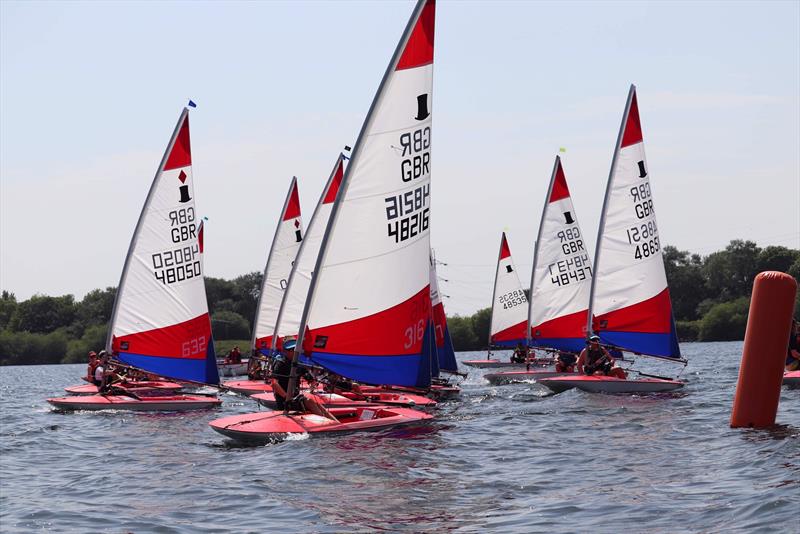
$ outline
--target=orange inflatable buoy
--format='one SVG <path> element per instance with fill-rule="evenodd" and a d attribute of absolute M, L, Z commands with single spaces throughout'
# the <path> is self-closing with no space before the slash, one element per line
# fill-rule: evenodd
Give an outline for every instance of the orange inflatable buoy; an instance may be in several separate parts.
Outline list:
<path fill-rule="evenodd" d="M 734 428 L 742 427 L 763 428 L 774 425 L 778 406 L 796 291 L 798 282 L 789 274 L 768 270 L 757 275 L 755 279 L 751 299 L 738 381 L 733 406 L 730 425 Z"/>

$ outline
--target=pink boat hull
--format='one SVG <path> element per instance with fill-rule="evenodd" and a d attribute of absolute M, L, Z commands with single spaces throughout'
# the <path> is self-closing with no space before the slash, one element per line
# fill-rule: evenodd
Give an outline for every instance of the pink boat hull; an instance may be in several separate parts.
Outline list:
<path fill-rule="evenodd" d="M 168 390 L 175 391 L 183 388 L 180 384 L 172 382 L 160 381 L 144 381 L 140 382 L 131 382 L 123 384 L 115 384 L 115 387 L 119 387 L 130 391 L 145 390 Z M 99 393 L 99 388 L 93 384 L 82 384 L 80 385 L 72 386 L 65 388 L 66 392 L 72 395 L 95 395 Z"/>
<path fill-rule="evenodd" d="M 635 379 L 622 379 L 614 377 L 577 375 L 572 376 L 545 378 L 537 382 L 547 387 L 556 393 L 562 392 L 568 389 L 576 388 L 584 391 L 596 393 L 652 393 L 672 391 L 683 387 L 685 383 L 678 381 L 649 378 Z"/>
<path fill-rule="evenodd" d="M 528 363 L 516 363 L 508 361 L 502 361 L 494 359 L 484 359 L 480 360 L 472 360 L 462 361 L 463 364 L 472 367 L 486 369 L 490 368 L 519 369 L 525 369 L 528 365 L 535 366 L 544 366 L 551 365 L 555 361 L 550 359 L 540 359 L 532 360 Z"/>
<path fill-rule="evenodd" d="M 792 388 L 800 387 L 800 371 L 786 371 L 783 376 L 783 384 Z"/>
<path fill-rule="evenodd" d="M 191 395 L 176 395 L 156 397 L 143 397 L 139 399 L 124 395 L 91 395 L 89 396 L 76 396 L 46 399 L 50 404 L 61 410 L 101 410 L 112 409 L 142 411 L 183 411 L 212 408 L 220 405 L 221 401 L 217 398 Z"/>
<path fill-rule="evenodd" d="M 425 396 L 413 393 L 401 391 L 394 391 L 376 387 L 368 387 L 362 386 L 359 393 L 344 392 L 342 395 L 356 400 L 364 399 L 368 401 L 381 404 L 394 406 L 417 407 L 433 407 L 437 405 L 436 401 Z"/>
<path fill-rule="evenodd" d="M 222 383 L 222 386 L 234 392 L 246 395 L 250 395 L 259 393 L 272 392 L 272 386 L 263 380 L 240 380 L 238 381 L 227 381 Z"/>
<path fill-rule="evenodd" d="M 348 398 L 344 396 L 336 394 L 319 393 L 317 394 L 306 394 L 305 396 L 313 399 L 318 403 L 327 408 L 334 407 L 379 407 L 383 405 L 376 403 L 363 400 Z M 275 410 L 279 410 L 273 391 L 266 393 L 254 394 L 250 396 L 261 405 L 269 409 Z"/>
<path fill-rule="evenodd" d="M 331 408 L 331 413 L 340 420 L 336 421 L 312 414 L 292 414 L 286 415 L 277 411 L 235 415 L 215 420 L 209 423 L 214 430 L 230 438 L 246 442 L 261 442 L 283 437 L 289 434 L 307 433 L 312 435 L 359 431 L 374 431 L 396 426 L 411 424 L 431 419 L 431 415 L 418 411 L 400 407 L 360 408 Z"/>
<path fill-rule="evenodd" d="M 489 373 L 484 375 L 485 379 L 494 385 L 501 385 L 529 381 L 538 381 L 539 379 L 566 376 L 573 376 L 577 373 L 569 373 L 544 370 L 537 370 L 527 371 L 522 370 L 518 371 L 508 371 L 496 373 Z"/>

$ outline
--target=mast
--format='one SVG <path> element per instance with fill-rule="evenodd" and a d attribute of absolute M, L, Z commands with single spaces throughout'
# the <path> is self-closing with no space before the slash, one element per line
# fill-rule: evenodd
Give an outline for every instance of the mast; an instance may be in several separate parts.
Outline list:
<path fill-rule="evenodd" d="M 498 258 L 495 270 L 496 272 L 491 303 L 490 324 L 487 353 L 487 361 L 491 353 L 492 341 L 492 323 L 494 316 L 494 310 L 497 286 L 499 271 L 499 263 L 502 257 L 503 245 L 506 241 L 505 232 L 501 233 L 501 241 L 498 253 Z"/>
<path fill-rule="evenodd" d="M 425 6 L 429 0 L 418 0 L 400 40 L 385 71 L 375 97 L 372 102 L 353 149 L 350 162 L 344 174 L 337 197 L 332 207 L 332 211 L 321 242 L 320 251 L 316 261 L 302 315 L 297 344 L 302 355 L 307 325 L 321 271 L 321 267 L 328 252 L 328 245 L 331 233 L 338 218 L 341 205 L 349 187 L 353 169 L 357 169 L 365 136 L 370 129 L 374 120 L 374 113 L 384 94 L 387 82 L 394 73 L 400 58 Z M 298 375 L 297 371 L 299 355 L 293 361 L 287 396 L 292 399 L 298 385 Z"/>
<path fill-rule="evenodd" d="M 611 166 L 608 177 L 598 230 L 594 259 L 592 265 L 594 273 L 598 273 L 601 247 L 601 241 L 604 233 L 608 204 L 612 189 L 612 183 L 620 151 L 622 138 L 627 122 L 633 96 L 635 93 L 635 85 L 631 84 L 616 143 Z M 587 320 L 587 332 L 586 336 L 587 340 L 594 334 L 593 327 L 593 315 L 595 291 L 596 291 L 597 276 L 593 275 L 591 283 L 588 313 Z"/>
<path fill-rule="evenodd" d="M 556 155 L 553 169 L 551 174 L 551 178 L 545 198 L 539 225 L 537 236 L 535 243 L 532 269 L 531 273 L 530 294 L 528 309 L 528 321 L 526 331 L 526 347 L 530 347 L 532 326 L 533 293 L 535 281 L 535 274 L 538 263 L 539 251 L 539 245 L 542 239 L 542 233 L 546 215 L 558 169 L 560 165 L 560 157 Z"/>
<path fill-rule="evenodd" d="M 188 108 L 184 107 L 177 122 L 167 147 L 163 155 L 152 182 L 142 209 L 129 245 L 119 283 L 117 287 L 114 304 L 108 326 L 105 350 L 110 356 L 112 353 L 113 328 L 117 318 L 120 299 L 133 252 L 146 213 L 156 189 L 155 186 L 165 167 L 167 160 L 172 151 L 184 120 L 188 120 Z"/>
<path fill-rule="evenodd" d="M 277 349 L 277 340 L 280 334 L 279 330 L 289 295 L 289 291 L 291 287 L 303 253 L 312 231 L 316 224 L 318 224 L 317 217 L 332 184 L 333 179 L 338 170 L 339 166 L 343 164 L 344 154 L 340 153 L 326 183 L 313 212 L 306 230 L 306 238 L 301 243 L 287 281 L 287 286 L 280 304 L 275 323 L 271 344 L 271 352 L 274 353 Z"/>
<path fill-rule="evenodd" d="M 267 257 L 267 261 L 263 271 L 261 287 L 255 315 L 253 322 L 251 341 L 251 352 L 254 356 L 257 350 L 256 344 L 258 320 L 261 313 L 261 305 L 264 295 L 267 282 L 267 277 L 273 257 L 273 253 L 275 248 L 276 243 L 286 211 L 297 184 L 297 178 L 293 175 L 290 186 L 282 208 L 280 218 L 276 227 Z M 273 340 L 273 348 L 274 350 L 274 338 Z M 284 297 L 286 293 L 284 290 Z"/>

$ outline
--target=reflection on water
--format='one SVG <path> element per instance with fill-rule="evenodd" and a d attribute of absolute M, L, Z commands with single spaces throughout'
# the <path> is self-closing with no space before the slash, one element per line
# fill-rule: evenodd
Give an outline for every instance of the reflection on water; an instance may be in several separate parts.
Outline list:
<path fill-rule="evenodd" d="M 730 429 L 728 425 L 741 348 L 741 343 L 685 344 L 687 386 L 678 393 L 647 396 L 593 395 L 572 390 L 555 396 L 536 384 L 491 386 L 481 378 L 485 371 L 470 369 L 461 398 L 441 405 L 433 422 L 383 431 L 310 438 L 307 434 L 258 446 L 241 446 L 212 432 L 206 422 L 219 416 L 258 410 L 254 402 L 226 394 L 221 410 L 176 414 L 140 414 L 124 412 L 53 413 L 42 400 L 76 381 L 84 365 L 0 368 L 0 470 L 0 523 L 4 532 L 37 530 L 90 531 L 175 532 L 232 531 L 341 532 L 377 530 L 423 532 L 446 531 L 654 531 L 797 530 L 796 500 L 800 486 L 800 390 L 783 389 L 777 427 L 766 430 Z M 662 367 L 645 371 L 668 375 Z"/>

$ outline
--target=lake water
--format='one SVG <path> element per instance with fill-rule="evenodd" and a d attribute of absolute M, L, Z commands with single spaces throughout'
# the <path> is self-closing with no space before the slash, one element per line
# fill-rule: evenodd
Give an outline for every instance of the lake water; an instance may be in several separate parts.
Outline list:
<path fill-rule="evenodd" d="M 689 381 L 680 394 L 651 396 L 611 396 L 570 391 L 554 396 L 535 383 L 492 387 L 481 378 L 484 371 L 470 368 L 460 399 L 441 405 L 433 423 L 408 428 L 332 437 L 291 440 L 264 446 L 239 446 L 211 430 L 206 422 L 224 415 L 258 410 L 253 401 L 225 393 L 221 409 L 184 414 L 140 414 L 125 412 L 54 413 L 44 399 L 62 394 L 65 386 L 79 383 L 84 365 L 0 367 L 0 529 L 4 532 L 328 532 L 396 531 L 515 532 L 800 532 L 800 390 L 783 389 L 777 428 L 766 431 L 729 429 L 729 419 L 742 343 L 699 343 L 681 345 L 690 363 L 681 376 Z M 460 353 L 460 360 L 484 355 Z M 678 372 L 677 365 L 659 370 Z"/>

